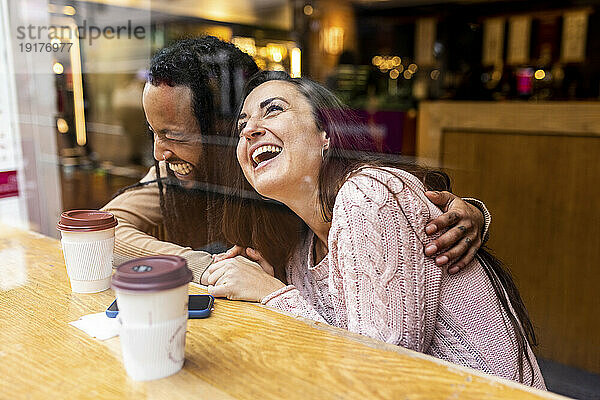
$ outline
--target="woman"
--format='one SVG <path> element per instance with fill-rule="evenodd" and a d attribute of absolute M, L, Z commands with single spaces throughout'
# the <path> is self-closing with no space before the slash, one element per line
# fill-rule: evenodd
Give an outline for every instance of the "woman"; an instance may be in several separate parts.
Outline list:
<path fill-rule="evenodd" d="M 525 308 L 510 276 L 494 258 L 482 251 L 476 261 L 458 275 L 450 276 L 422 253 L 431 240 L 424 232 L 428 219 L 441 213 L 424 195 L 426 189 L 449 190 L 449 180 L 445 174 L 426 171 L 413 165 L 364 155 L 363 151 L 373 149 L 368 135 L 331 93 L 316 83 L 277 72 L 262 72 L 248 83 L 239 117 L 237 159 L 246 180 L 260 195 L 284 203 L 299 219 L 300 230 L 288 231 L 275 220 L 263 218 L 255 220 L 252 227 L 239 221 L 251 205 L 232 196 L 225 209 L 224 232 L 229 241 L 252 247 L 247 250 L 248 257 L 258 262 L 259 267 L 240 257 L 215 263 L 204 273 L 203 280 L 213 295 L 249 301 L 259 301 L 266 305 L 438 357 L 450 361 L 544 389 L 545 385 L 529 343 L 535 343 L 535 336 Z M 280 266 L 270 264 L 260 254 L 285 238 L 292 242 L 290 258 L 284 269 L 289 286 L 272 276 Z"/>

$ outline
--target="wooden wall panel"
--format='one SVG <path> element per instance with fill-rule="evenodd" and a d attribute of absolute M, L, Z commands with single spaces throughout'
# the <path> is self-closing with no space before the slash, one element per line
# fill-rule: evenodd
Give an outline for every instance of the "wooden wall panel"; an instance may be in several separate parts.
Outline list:
<path fill-rule="evenodd" d="M 592 138 L 456 132 L 448 132 L 443 135 L 442 160 L 453 180 L 455 193 L 472 195 L 484 200 L 493 215 L 493 221 L 489 246 L 512 270 L 536 327 L 540 344 L 539 353 L 545 357 L 600 372 L 600 321 L 598 317 L 600 278 L 599 264 L 600 258 L 600 211 L 599 207 L 600 187 L 597 180 L 600 156 L 600 138 Z M 591 179 L 595 169 L 596 183 Z"/>
<path fill-rule="evenodd" d="M 504 111 L 502 103 L 488 103 L 490 118 L 464 115 L 465 111 L 461 103 L 432 104 L 419 118 L 418 154 L 424 155 L 424 149 L 438 149 L 428 153 L 430 163 L 441 165 L 453 178 L 453 187 L 456 194 L 478 197 L 486 203 L 493 216 L 489 246 L 511 268 L 534 323 L 540 344 L 538 355 L 600 374 L 600 131 L 600 124 L 590 124 L 597 117 L 600 121 L 600 104 L 595 114 L 588 108 L 584 117 L 577 118 L 576 112 L 563 113 L 571 122 L 563 134 L 559 130 L 545 131 L 527 122 L 545 119 L 528 112 L 526 102 L 519 106 L 525 108 L 505 124 L 494 123 Z M 558 118 L 554 110 L 545 110 L 546 119 Z M 431 144 L 432 137 L 439 142 Z"/>

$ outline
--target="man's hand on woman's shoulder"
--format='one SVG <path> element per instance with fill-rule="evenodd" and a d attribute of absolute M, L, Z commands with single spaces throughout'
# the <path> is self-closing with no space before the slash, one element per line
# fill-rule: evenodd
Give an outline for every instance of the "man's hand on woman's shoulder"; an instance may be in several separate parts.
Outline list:
<path fill-rule="evenodd" d="M 441 209 L 444 213 L 428 223 L 425 229 L 428 235 L 447 229 L 445 233 L 428 245 L 425 250 L 426 256 L 435 256 L 435 261 L 438 266 L 448 268 L 448 273 L 453 274 L 458 272 L 470 263 L 483 243 L 483 233 L 485 222 L 483 214 L 478 208 L 449 192 L 445 191 L 439 192 L 429 191 L 425 193 L 429 200 Z"/>

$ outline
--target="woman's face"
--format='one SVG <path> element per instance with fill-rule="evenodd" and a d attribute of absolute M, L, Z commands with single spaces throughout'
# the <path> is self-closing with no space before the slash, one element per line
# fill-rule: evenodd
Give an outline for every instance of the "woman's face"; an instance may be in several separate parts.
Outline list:
<path fill-rule="evenodd" d="M 185 86 L 173 86 L 163 85 L 155 86 L 147 83 L 144 89 L 143 98 L 143 106 L 148 124 L 154 135 L 154 156 L 156 160 L 161 161 L 165 160 L 168 167 L 184 185 L 187 181 L 190 185 L 199 178 L 199 169 L 202 157 L 201 132 L 193 112 L 191 90 Z"/>
<path fill-rule="evenodd" d="M 245 99 L 238 123 L 238 129 L 240 136 L 237 148 L 237 158 L 246 178 L 259 194 L 282 201 L 299 190 L 316 188 L 321 159 L 321 148 L 327 143 L 326 134 L 317 128 L 309 102 L 296 88 L 294 84 L 283 81 L 268 81 L 255 88 Z"/>

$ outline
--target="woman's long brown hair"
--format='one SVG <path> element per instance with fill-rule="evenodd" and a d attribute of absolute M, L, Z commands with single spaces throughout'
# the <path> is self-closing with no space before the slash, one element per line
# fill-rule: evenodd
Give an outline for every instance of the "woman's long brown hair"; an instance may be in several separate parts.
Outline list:
<path fill-rule="evenodd" d="M 348 176 L 366 166 L 382 169 L 388 167 L 401 169 L 415 175 L 428 190 L 451 190 L 450 179 L 445 173 L 424 168 L 405 158 L 377 154 L 375 144 L 366 126 L 360 123 L 346 107 L 328 90 L 315 82 L 302 78 L 292 78 L 284 72 L 264 71 L 254 76 L 245 87 L 244 100 L 253 89 L 268 81 L 277 80 L 292 83 L 302 93 L 312 106 L 314 119 L 319 130 L 326 132 L 329 138 L 329 149 L 325 152 L 318 179 L 318 193 L 323 221 L 331 222 L 335 199 L 340 188 Z M 283 204 L 274 201 L 270 204 L 264 201 L 246 180 L 237 161 L 234 147 L 229 156 L 229 185 L 233 189 L 224 203 L 223 233 L 229 242 L 256 249 L 273 265 L 279 278 L 285 279 L 285 267 L 292 253 L 302 239 L 302 235 L 308 228 L 299 217 Z M 533 367 L 527 344 L 537 345 L 533 326 L 518 290 L 509 272 L 498 259 L 482 247 L 477 253 L 477 257 L 490 281 L 499 302 L 516 338 L 518 349 L 519 380 L 523 382 L 523 368 L 525 360 L 529 363 L 533 383 Z"/>

